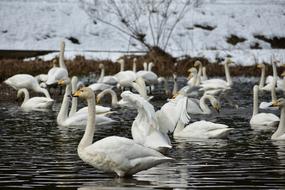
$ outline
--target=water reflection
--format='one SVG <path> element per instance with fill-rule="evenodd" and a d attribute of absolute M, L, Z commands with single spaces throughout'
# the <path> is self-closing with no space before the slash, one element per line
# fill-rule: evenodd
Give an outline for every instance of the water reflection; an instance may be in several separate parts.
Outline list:
<path fill-rule="evenodd" d="M 4 188 L 38 188 L 53 189 L 57 188 L 86 189 L 125 189 L 129 188 L 136 189 L 196 189 L 201 188 L 224 189 L 283 189 L 285 185 L 284 175 L 285 171 L 285 141 L 271 141 L 272 131 L 256 131 L 251 129 L 249 124 L 252 108 L 251 91 L 253 83 L 243 83 L 234 87 L 233 99 L 239 103 L 239 109 L 236 109 L 225 103 L 220 114 L 215 113 L 204 118 L 213 122 L 223 123 L 236 129 L 230 133 L 228 139 L 220 140 L 183 139 L 171 137 L 173 148 L 167 152 L 168 156 L 175 158 L 175 162 L 163 164 L 146 171 L 140 172 L 130 179 L 122 179 L 95 169 L 81 161 L 76 153 L 77 146 L 83 134 L 85 127 L 61 127 L 56 124 L 56 117 L 61 101 L 56 102 L 51 112 L 26 112 L 20 109 L 16 103 L 1 103 L 0 110 L 0 186 Z M 112 135 L 123 136 L 131 139 L 131 124 L 136 115 L 136 111 L 130 111 L 126 108 L 118 108 L 111 117 L 118 122 L 111 125 L 99 127 L 94 136 L 94 141 Z M 152 102 L 157 110 L 164 103 L 165 99 L 156 97 Z M 158 87 L 154 93 L 158 94 L 162 90 Z M 193 117 L 193 120 L 198 120 L 202 117 Z"/>

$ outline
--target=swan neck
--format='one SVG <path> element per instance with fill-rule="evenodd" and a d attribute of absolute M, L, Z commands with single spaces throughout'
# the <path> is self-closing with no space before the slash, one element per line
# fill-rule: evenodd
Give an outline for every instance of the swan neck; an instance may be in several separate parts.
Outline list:
<path fill-rule="evenodd" d="M 71 94 L 71 87 L 69 83 L 66 87 L 65 92 L 62 103 L 60 110 L 57 117 L 57 123 L 60 125 L 62 125 L 65 120 L 66 120 L 68 112 L 69 102 L 69 97 Z"/>
<path fill-rule="evenodd" d="M 207 78 L 206 67 L 203 67 L 202 70 L 202 74 L 204 78 Z"/>
<path fill-rule="evenodd" d="M 118 103 L 118 99 L 116 93 L 111 89 L 105 89 L 105 90 L 98 94 L 97 97 L 101 99 L 102 97 L 109 93 L 111 96 L 111 102 L 112 106 L 117 106 Z"/>
<path fill-rule="evenodd" d="M 152 71 L 153 64 L 151 62 L 148 66 L 148 71 Z"/>
<path fill-rule="evenodd" d="M 148 70 L 148 66 L 146 62 L 145 61 L 143 65 L 144 71 L 147 71 Z"/>
<path fill-rule="evenodd" d="M 225 73 L 227 82 L 231 87 L 232 83 L 232 80 L 230 74 L 228 63 L 225 63 L 224 65 Z"/>
<path fill-rule="evenodd" d="M 104 67 L 100 69 L 102 70 L 101 71 L 100 76 L 98 80 L 98 82 L 102 82 L 103 79 L 105 75 L 105 71 Z"/>
<path fill-rule="evenodd" d="M 92 144 L 93 138 L 95 131 L 95 124 L 96 114 L 95 105 L 96 107 L 95 100 L 95 96 L 93 95 L 92 94 L 92 98 L 88 98 L 87 100 L 88 108 L 88 116 L 86 128 L 83 136 L 78 146 L 78 150 L 83 149 Z"/>
<path fill-rule="evenodd" d="M 271 98 L 272 102 L 277 100 L 276 90 L 275 85 L 276 87 L 276 83 L 274 80 L 274 85 L 272 85 L 271 90 Z"/>
<path fill-rule="evenodd" d="M 137 65 L 135 61 L 133 63 L 133 72 L 136 73 L 136 65 Z"/>
<path fill-rule="evenodd" d="M 265 83 L 265 68 L 264 66 L 261 70 L 261 76 L 259 86 L 259 88 L 263 88 Z"/>
<path fill-rule="evenodd" d="M 24 98 L 23 103 L 27 102 L 28 101 L 30 97 L 29 98 L 29 93 L 27 89 L 21 89 L 19 92 L 24 94 Z"/>
<path fill-rule="evenodd" d="M 121 61 L 120 64 L 120 70 L 121 72 L 124 71 L 124 61 Z"/>
<path fill-rule="evenodd" d="M 210 108 L 209 107 L 206 103 L 206 100 L 211 98 L 210 97 L 209 95 L 204 95 L 200 100 L 200 106 L 204 114 L 210 114 L 211 112 Z"/>
<path fill-rule="evenodd" d="M 42 88 L 39 86 L 35 91 L 43 93 L 47 98 L 51 98 L 49 93 L 47 89 Z"/>
<path fill-rule="evenodd" d="M 253 116 L 257 114 L 258 114 L 258 88 L 255 88 L 254 86 L 253 93 Z"/>
<path fill-rule="evenodd" d="M 66 65 L 64 63 L 64 58 L 65 44 L 63 43 L 62 42 L 60 50 L 59 63 L 60 67 L 63 68 L 67 70 Z"/>
<path fill-rule="evenodd" d="M 282 105 L 281 112 L 280 121 L 277 129 L 272 136 L 272 138 L 277 138 L 285 133 L 285 107 L 283 106 Z"/>
<path fill-rule="evenodd" d="M 174 79 L 173 89 L 172 94 L 175 95 L 177 94 L 178 90 L 178 85 L 176 79 Z"/>
<path fill-rule="evenodd" d="M 75 112 L 76 114 L 78 103 L 78 98 L 76 97 L 72 97 L 72 102 L 69 114 L 69 116 L 72 116 Z M 77 79 L 73 79 L 72 82 L 72 93 L 75 93 L 77 86 L 78 79 L 77 81 Z"/>

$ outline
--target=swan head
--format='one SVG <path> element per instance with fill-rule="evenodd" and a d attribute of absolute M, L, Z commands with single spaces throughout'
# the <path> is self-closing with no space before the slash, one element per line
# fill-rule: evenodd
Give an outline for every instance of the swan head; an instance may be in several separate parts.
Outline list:
<path fill-rule="evenodd" d="M 143 103 L 147 100 L 144 100 L 144 98 L 137 94 L 135 94 L 129 91 L 123 91 L 125 92 L 121 93 L 122 100 L 125 102 L 125 106 L 130 107 L 142 107 Z"/>
<path fill-rule="evenodd" d="M 265 65 L 262 63 L 258 64 L 257 63 L 257 68 L 261 68 L 259 69 L 265 68 Z"/>
<path fill-rule="evenodd" d="M 115 61 L 120 64 L 124 64 L 124 59 L 122 58 L 120 58 Z"/>
<path fill-rule="evenodd" d="M 195 60 L 194 66 L 196 67 L 202 65 L 201 61 L 197 60 L 196 62 Z"/>
<path fill-rule="evenodd" d="M 235 63 L 229 58 L 227 58 L 225 64 L 230 64 Z"/>
<path fill-rule="evenodd" d="M 58 63 L 57 59 L 53 59 L 52 64 L 53 64 L 53 68 L 56 67 L 57 67 Z"/>
<path fill-rule="evenodd" d="M 212 104 L 213 108 L 219 113 L 220 112 L 221 106 L 219 102 L 218 101 L 214 101 Z"/>
<path fill-rule="evenodd" d="M 104 68 L 104 64 L 100 63 L 99 66 L 100 69 L 103 69 Z"/>
<path fill-rule="evenodd" d="M 285 105 L 285 99 L 283 98 L 281 98 L 277 100 L 272 102 L 272 106 L 275 107 L 284 107 Z"/>
<path fill-rule="evenodd" d="M 94 93 L 91 88 L 85 87 L 82 88 L 78 90 L 74 93 L 73 94 L 72 96 L 75 97 L 79 97 L 83 99 L 94 99 L 95 96 Z"/>
<path fill-rule="evenodd" d="M 133 63 L 136 63 L 137 62 L 137 58 L 134 58 L 133 61 Z"/>

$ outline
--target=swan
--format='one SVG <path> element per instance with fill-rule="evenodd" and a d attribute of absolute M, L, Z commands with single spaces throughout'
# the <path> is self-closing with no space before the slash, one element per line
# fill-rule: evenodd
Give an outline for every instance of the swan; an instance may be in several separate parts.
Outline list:
<path fill-rule="evenodd" d="M 60 67 L 54 67 L 49 70 L 48 73 L 46 84 L 49 85 L 57 84 L 57 81 L 60 80 L 64 80 L 68 78 L 68 72 L 66 67 L 64 63 L 64 55 L 65 43 L 63 40 L 60 45 L 60 50 L 59 63 Z M 55 59 L 54 61 L 56 61 Z"/>
<path fill-rule="evenodd" d="M 273 102 L 272 104 L 273 106 L 281 108 L 281 112 L 280 121 L 277 129 L 273 134 L 271 137 L 272 140 L 285 140 L 285 99 L 283 98 L 282 98 L 278 99 L 279 100 Z"/>
<path fill-rule="evenodd" d="M 173 135 L 174 137 L 191 138 L 207 139 L 220 138 L 224 138 L 228 136 L 229 132 L 233 130 L 233 128 L 229 128 L 227 125 L 223 124 L 219 124 L 203 120 L 202 121 L 198 121 L 190 124 L 184 127 L 185 126 L 181 123 L 178 123 L 178 124 L 175 129 Z"/>
<path fill-rule="evenodd" d="M 101 69 L 101 73 L 99 78 L 97 82 L 98 83 L 104 83 L 110 85 L 116 85 L 118 81 L 117 80 L 115 77 L 110 75 L 111 76 L 105 76 L 105 69 L 104 64 L 100 63 L 102 64 L 99 64 L 99 68 Z"/>
<path fill-rule="evenodd" d="M 233 62 L 229 59 L 228 58 L 224 64 L 224 67 L 225 71 L 226 81 L 221 79 L 211 79 L 204 81 L 203 80 L 200 86 L 201 88 L 200 90 L 204 91 L 209 94 L 215 95 L 221 92 L 223 92 L 227 90 L 231 89 L 232 83 L 233 85 L 229 70 L 229 66 L 228 65 Z"/>
<path fill-rule="evenodd" d="M 164 77 L 159 77 L 157 80 L 159 81 L 157 82 L 161 84 L 162 82 L 163 84 L 164 91 L 166 95 L 170 95 L 172 93 L 170 93 L 167 79 Z"/>
<path fill-rule="evenodd" d="M 82 108 L 78 110 L 77 111 L 78 103 L 78 98 L 74 97 L 72 97 L 72 102 L 69 114 L 69 117 L 77 113 L 77 114 L 81 113 L 86 112 L 86 116 L 88 111 L 87 106 Z M 107 107 L 103 107 L 103 106 L 96 105 L 96 114 L 104 114 L 111 113 L 111 108 Z M 73 93 L 78 90 L 78 84 L 81 82 L 78 82 L 78 78 L 77 76 L 73 76 L 71 80 L 72 92 Z"/>
<path fill-rule="evenodd" d="M 119 86 L 126 87 L 131 87 L 131 82 L 135 81 L 137 77 L 136 76 L 135 72 L 127 70 L 128 71 L 124 71 L 124 65 L 125 63 L 123 59 L 119 59 L 117 62 L 120 64 L 120 72 L 119 72 L 113 76 L 118 80 L 118 82 L 117 87 L 121 87 Z"/>
<path fill-rule="evenodd" d="M 142 77 L 138 77 L 135 81 L 136 82 L 129 82 L 131 83 L 130 86 L 136 90 L 144 99 L 148 101 L 152 99 L 154 97 L 152 96 L 148 96 L 147 94 L 145 82 L 143 78 Z"/>
<path fill-rule="evenodd" d="M 191 87 L 196 86 L 198 83 L 198 76 L 197 69 L 193 67 L 189 69 L 188 72 L 190 73 L 188 79 L 187 85 Z"/>
<path fill-rule="evenodd" d="M 259 83 L 259 89 L 262 90 L 263 86 L 264 88 L 265 80 L 265 65 L 262 63 L 261 63 L 257 65 L 257 68 L 261 69 L 261 75 Z"/>
<path fill-rule="evenodd" d="M 86 125 L 88 112 L 84 111 L 83 110 L 78 112 L 78 111 L 70 116 L 68 116 L 69 98 L 69 97 L 71 94 L 71 90 L 70 79 L 65 79 L 67 80 L 62 80 L 58 81 L 59 85 L 66 85 L 65 93 L 63 98 L 61 107 L 57 117 L 57 124 L 61 126 L 79 126 Z M 102 115 L 97 115 L 97 124 L 100 125 L 106 124 L 114 122 L 111 118 L 105 117 L 103 113 Z"/>
<path fill-rule="evenodd" d="M 167 134 L 168 132 L 173 133 L 174 130 L 178 122 L 179 121 L 183 123 L 183 124 L 187 124 L 190 120 L 191 119 L 187 112 L 187 104 L 188 98 L 186 97 L 182 97 L 175 99 L 171 99 L 166 103 L 162 106 L 160 110 L 156 111 L 156 118 L 157 118 L 160 130 L 162 133 Z"/>
<path fill-rule="evenodd" d="M 198 67 L 197 66 L 199 67 L 197 75 L 197 81 L 196 81 L 195 85 L 200 85 L 202 80 L 202 73 L 203 67 L 202 63 L 198 60 L 196 62 L 195 60 L 194 67 Z"/>
<path fill-rule="evenodd" d="M 19 98 L 23 93 L 24 95 L 24 100 L 22 104 L 21 103 L 21 107 L 27 110 L 36 110 L 47 109 L 51 108 L 54 102 L 54 100 L 50 98 L 42 97 L 35 97 L 31 98 L 29 97 L 29 93 L 27 89 L 23 88 L 19 90 L 18 90 L 17 94 L 17 98 Z"/>
<path fill-rule="evenodd" d="M 138 71 L 136 74 L 137 79 L 138 77 L 142 77 L 145 81 L 146 84 L 148 85 L 152 85 L 157 84 L 158 80 L 158 76 L 153 72 L 152 73 L 151 69 L 154 64 L 152 61 L 149 65 L 148 64 L 150 70 L 145 71 L 145 70 Z M 151 92 L 151 87 L 150 90 Z M 144 64 L 146 64 L 145 62 Z"/>
<path fill-rule="evenodd" d="M 274 60 L 272 63 L 273 74 L 273 78 L 272 76 L 268 76 L 266 80 L 266 83 L 268 83 L 264 86 L 260 88 L 260 90 L 269 91 L 271 91 L 273 85 L 275 87 L 277 83 L 278 80 L 280 80 L 278 76 L 277 77 L 277 72 L 276 63 Z M 265 65 L 263 68 L 262 65 L 260 65 L 261 69 L 262 69 L 262 73 L 265 72 Z M 265 76 L 260 76 L 263 77 L 263 79 L 261 77 L 261 80 L 264 80 L 264 77 Z M 260 86 L 262 85 L 261 83 Z"/>
<path fill-rule="evenodd" d="M 218 113 L 221 107 L 220 103 L 214 96 L 206 94 L 205 94 L 199 99 L 201 100 L 193 98 L 188 98 L 187 105 L 187 110 L 188 114 L 211 114 L 212 112 L 208 105 L 206 104 L 206 100 L 209 100 L 213 108 L 214 108 Z"/>
<path fill-rule="evenodd" d="M 42 93 L 48 98 L 50 98 L 50 94 L 49 93 L 45 88 L 41 88 L 39 84 L 36 79 L 32 76 L 28 74 L 17 74 L 5 80 L 4 83 L 10 86 L 16 90 L 18 90 L 24 88 L 29 89 L 27 90 L 32 90 L 36 92 Z"/>
<path fill-rule="evenodd" d="M 131 176 L 136 173 L 153 167 L 159 164 L 166 162 L 172 161 L 173 159 L 165 156 L 158 152 L 152 149 L 143 146 L 138 144 L 134 141 L 130 139 L 122 137 L 114 136 L 107 137 L 96 142 L 92 143 L 96 127 L 95 123 L 97 118 L 95 116 L 95 96 L 92 90 L 86 87 L 84 87 L 72 95 L 87 100 L 88 106 L 88 120 L 84 134 L 78 146 L 77 151 L 80 158 L 85 162 L 97 169 L 102 170 L 106 172 L 112 172 L 116 173 L 120 177 Z"/>
<path fill-rule="evenodd" d="M 105 89 L 105 90 L 99 93 L 96 98 L 96 102 L 99 103 L 103 96 L 107 95 L 105 94 L 110 94 L 111 96 L 111 103 L 112 107 L 124 106 L 126 104 L 125 100 L 124 102 L 122 98 L 119 102 L 117 96 L 114 90 L 110 89 Z"/>
<path fill-rule="evenodd" d="M 162 152 L 168 149 L 172 148 L 170 140 L 167 134 L 162 134 L 164 133 L 160 132 L 158 122 L 155 113 L 154 107 L 147 101 L 144 98 L 137 94 L 133 94 L 132 92 L 128 91 L 124 91 L 121 95 L 121 96 L 126 103 L 132 107 L 136 108 L 138 112 L 138 114 L 133 122 L 131 130 L 133 139 L 136 143 L 141 144 L 146 147 L 154 149 L 158 151 Z"/>
<path fill-rule="evenodd" d="M 252 116 L 250 120 L 250 124 L 252 128 L 257 128 L 255 129 L 261 128 L 261 129 L 265 127 L 265 129 L 269 127 L 273 127 L 277 126 L 277 125 L 280 120 L 277 116 L 271 113 L 258 113 L 258 93 L 259 87 L 260 86 L 256 85 L 253 88 L 253 112 Z"/>
<path fill-rule="evenodd" d="M 202 72 L 201 81 L 205 81 L 209 79 L 208 78 L 206 71 L 206 67 L 203 66 L 202 68 Z"/>

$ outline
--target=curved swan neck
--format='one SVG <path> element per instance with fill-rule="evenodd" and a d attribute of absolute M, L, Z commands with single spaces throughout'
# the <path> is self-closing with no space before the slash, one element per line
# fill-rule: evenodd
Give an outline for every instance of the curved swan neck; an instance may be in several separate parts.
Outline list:
<path fill-rule="evenodd" d="M 57 123 L 61 125 L 65 120 L 67 118 L 69 103 L 69 97 L 71 94 L 71 87 L 69 83 L 66 87 L 65 92 L 62 103 L 60 110 L 57 117 Z"/>
<path fill-rule="evenodd" d="M 51 98 L 49 93 L 47 89 L 41 88 L 39 85 L 38 88 L 34 91 L 39 92 L 40 92 L 44 94 L 47 98 Z"/>
<path fill-rule="evenodd" d="M 118 102 L 118 99 L 116 93 L 111 89 L 105 89 L 105 90 L 98 94 L 97 97 L 101 99 L 102 97 L 109 93 L 110 94 L 112 98 L 111 102 L 112 106 L 117 106 Z"/>
<path fill-rule="evenodd" d="M 21 96 L 19 95 L 24 94 L 24 99 L 22 104 L 28 101 L 30 97 L 29 98 L 29 93 L 27 89 L 23 88 L 24 89 L 20 89 L 18 92 L 17 96 Z"/>
<path fill-rule="evenodd" d="M 230 74 L 228 63 L 225 63 L 224 66 L 226 79 L 229 85 L 232 85 L 232 80 Z"/>
<path fill-rule="evenodd" d="M 279 136 L 284 134 L 285 132 L 285 107 L 283 106 L 282 105 L 281 112 L 280 120 L 277 130 L 273 133 L 272 138 L 278 138 Z"/>
<path fill-rule="evenodd" d="M 258 114 L 258 90 L 259 90 L 257 85 L 255 85 L 253 89 L 253 116 L 257 114 Z"/>
<path fill-rule="evenodd" d="M 64 63 L 64 55 L 65 47 L 65 43 L 63 40 L 61 43 L 60 49 L 59 64 L 61 68 L 67 69 Z"/>
<path fill-rule="evenodd" d="M 76 97 L 72 97 L 72 102 L 69 114 L 69 116 L 74 115 L 72 114 L 76 113 L 78 104 L 78 98 Z M 74 76 L 72 79 L 71 83 L 72 87 L 72 93 L 76 93 L 75 92 L 77 89 L 78 78 Z"/>
<path fill-rule="evenodd" d="M 105 68 L 103 67 L 102 66 L 100 76 L 98 80 L 98 82 L 102 82 L 103 79 L 105 75 Z"/>
<path fill-rule="evenodd" d="M 93 138 L 95 131 L 96 112 L 96 110 L 95 105 L 96 107 L 95 101 L 95 97 L 93 93 L 91 97 L 87 99 L 88 109 L 88 116 L 86 128 L 83 136 L 78 146 L 78 150 L 83 149 L 88 146 L 92 144 Z"/>
<path fill-rule="evenodd" d="M 263 88 L 265 83 L 265 67 L 262 67 L 261 70 L 261 76 L 259 86 L 259 88 Z"/>
<path fill-rule="evenodd" d="M 200 100 L 200 106 L 204 114 L 208 114 L 212 112 L 211 111 L 209 107 L 206 103 L 207 98 L 209 101 L 212 97 L 209 95 L 203 95 Z"/>

